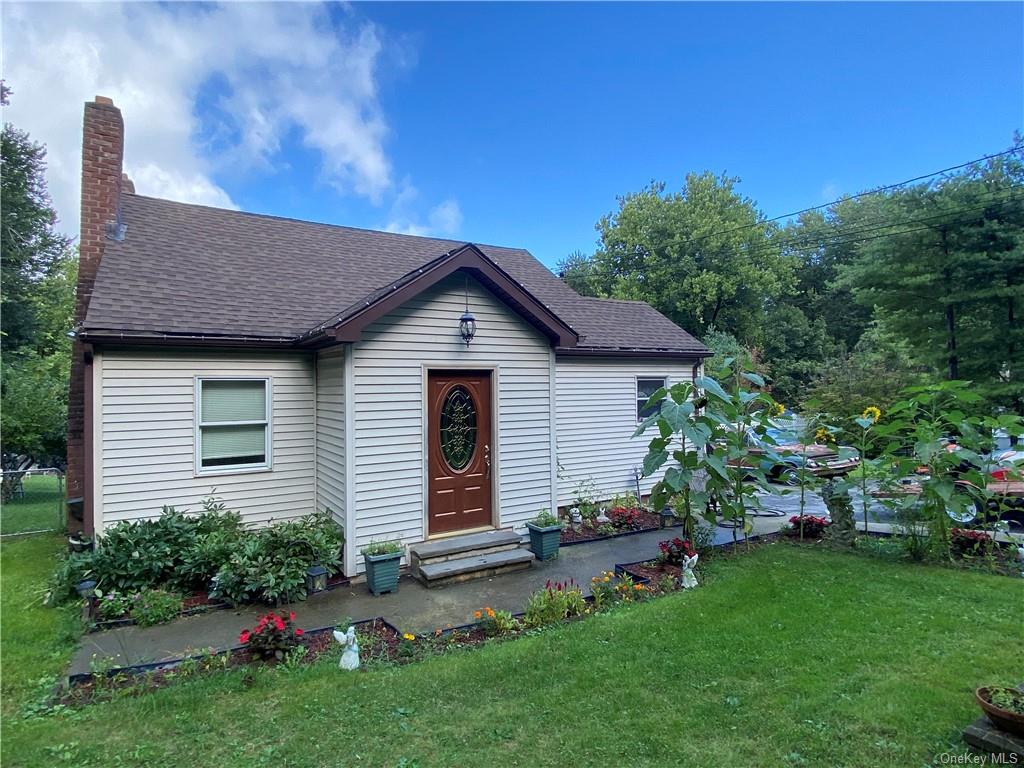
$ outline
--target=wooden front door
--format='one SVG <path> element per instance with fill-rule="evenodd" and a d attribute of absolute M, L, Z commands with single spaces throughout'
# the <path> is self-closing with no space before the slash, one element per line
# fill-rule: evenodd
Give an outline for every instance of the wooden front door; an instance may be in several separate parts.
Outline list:
<path fill-rule="evenodd" d="M 430 371 L 428 375 L 428 431 L 427 448 L 429 477 L 428 488 L 428 534 L 432 535 L 492 525 L 491 438 L 491 372 Z"/>

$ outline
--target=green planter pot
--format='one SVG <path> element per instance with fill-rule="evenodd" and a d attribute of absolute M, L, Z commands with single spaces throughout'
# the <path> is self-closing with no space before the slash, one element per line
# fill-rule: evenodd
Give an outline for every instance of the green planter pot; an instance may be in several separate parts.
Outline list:
<path fill-rule="evenodd" d="M 527 523 L 530 539 L 530 548 L 537 558 L 543 561 L 557 558 L 559 549 L 562 526 L 558 525 L 543 527 L 531 523 Z"/>
<path fill-rule="evenodd" d="M 366 569 L 367 585 L 372 594 L 377 595 L 398 591 L 399 569 L 402 552 L 378 555 L 363 554 Z"/>

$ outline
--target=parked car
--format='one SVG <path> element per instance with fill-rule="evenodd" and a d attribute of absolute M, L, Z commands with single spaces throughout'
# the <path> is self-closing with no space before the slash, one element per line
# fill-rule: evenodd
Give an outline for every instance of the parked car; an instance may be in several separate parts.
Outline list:
<path fill-rule="evenodd" d="M 772 479 L 791 485 L 799 483 L 799 469 L 804 466 L 817 477 L 828 478 L 846 475 L 858 467 L 861 460 L 853 447 L 837 446 L 818 443 L 803 445 L 794 431 L 781 427 L 773 427 L 768 430 L 765 437 L 749 432 L 747 438 L 752 453 L 761 457 L 760 462 L 761 469 Z"/>

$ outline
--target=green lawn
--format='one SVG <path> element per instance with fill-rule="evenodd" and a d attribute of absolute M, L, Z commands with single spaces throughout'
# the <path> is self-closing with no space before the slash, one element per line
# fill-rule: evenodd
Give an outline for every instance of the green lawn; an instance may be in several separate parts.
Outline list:
<path fill-rule="evenodd" d="M 290 674 L 279 669 L 251 675 L 238 671 L 190 681 L 140 697 L 93 705 L 76 713 L 18 719 L 19 702 L 31 693 L 30 681 L 56 669 L 68 646 L 58 636 L 71 619 L 40 607 L 20 610 L 48 567 L 45 556 L 58 546 L 54 536 L 3 544 L 3 765 L 78 765 L 357 766 L 582 765 L 861 766 L 929 764 L 939 751 L 962 751 L 957 732 L 976 715 L 971 691 L 981 683 L 1024 680 L 1024 580 L 901 563 L 780 544 L 766 546 L 747 556 L 713 561 L 703 587 L 524 637 L 405 666 L 348 674 L 327 661 Z"/>
<path fill-rule="evenodd" d="M 7 534 L 29 531 L 54 530 L 63 527 L 64 520 L 62 495 L 57 477 L 38 475 L 23 478 L 24 497 L 15 499 L 4 505 L 0 517 L 0 533 Z"/>

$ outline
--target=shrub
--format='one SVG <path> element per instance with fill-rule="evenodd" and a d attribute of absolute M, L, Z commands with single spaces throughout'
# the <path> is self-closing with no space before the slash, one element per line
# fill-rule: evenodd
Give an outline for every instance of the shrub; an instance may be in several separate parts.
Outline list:
<path fill-rule="evenodd" d="M 172 507 L 165 506 L 160 517 L 154 520 L 125 521 L 109 528 L 101 538 L 94 554 L 93 568 L 98 585 L 104 592 L 112 590 L 131 592 L 160 585 L 178 574 L 183 554 L 192 548 L 196 535 L 196 521 L 178 512 Z"/>
<path fill-rule="evenodd" d="M 789 520 L 791 526 L 786 533 L 792 536 L 799 537 L 802 533 L 804 537 L 816 539 L 822 536 L 831 523 L 828 519 L 822 516 L 806 515 L 794 515 Z"/>
<path fill-rule="evenodd" d="M 255 656 L 265 659 L 275 658 L 279 660 L 284 659 L 287 653 L 299 645 L 303 630 L 294 626 L 295 615 L 292 611 L 286 617 L 273 612 L 261 616 L 254 629 L 244 629 L 239 636 L 239 642 L 247 647 Z"/>
<path fill-rule="evenodd" d="M 159 519 L 118 523 L 107 530 L 95 552 L 64 556 L 50 580 L 47 601 L 52 605 L 74 596 L 75 585 L 84 578 L 95 578 L 99 593 L 133 594 L 144 590 L 168 587 L 180 591 L 208 588 L 212 597 L 220 597 L 237 604 L 258 600 L 270 603 L 305 598 L 306 571 L 313 564 L 322 564 L 331 575 L 340 570 L 343 535 L 328 513 L 319 513 L 254 531 L 245 530 L 239 513 L 226 510 L 224 504 L 212 497 L 202 500 L 203 512 L 191 517 L 165 506 Z"/>
<path fill-rule="evenodd" d="M 640 510 L 636 508 L 621 506 L 615 506 L 610 511 L 608 515 L 612 526 L 617 530 L 640 530 L 644 525 Z"/>
<path fill-rule="evenodd" d="M 660 563 L 670 565 L 682 566 L 683 558 L 696 554 L 689 541 L 677 537 L 672 539 L 659 542 L 659 553 L 656 559 Z"/>
<path fill-rule="evenodd" d="M 182 598 L 179 594 L 160 589 L 146 589 L 133 596 L 131 608 L 131 615 L 138 625 L 145 627 L 170 621 L 178 616 L 182 608 L 183 603 Z"/>
<path fill-rule="evenodd" d="M 986 554 L 991 547 L 992 539 L 990 535 L 982 531 L 959 528 L 953 528 L 950 533 L 950 552 L 957 557 Z"/>
<path fill-rule="evenodd" d="M 231 554 L 229 560 L 221 566 L 212 582 L 210 596 L 223 599 L 235 605 L 258 601 L 275 604 L 305 597 L 306 572 L 311 562 L 307 554 L 290 554 L 274 548 L 266 531 L 259 531 L 243 539 Z"/>
<path fill-rule="evenodd" d="M 182 563 L 174 579 L 175 585 L 184 590 L 208 589 L 212 580 L 223 563 L 227 562 L 232 551 L 238 547 L 245 530 L 240 514 L 226 509 L 225 505 L 212 496 L 201 501 L 204 512 L 196 519 L 196 536 L 193 546 L 182 555 Z"/>
<path fill-rule="evenodd" d="M 529 626 L 541 626 L 563 620 L 568 617 L 581 615 L 586 609 L 586 602 L 581 589 L 571 578 L 567 583 L 559 582 L 555 583 L 548 581 L 545 588 L 534 593 L 529 599 L 525 614 L 525 623 Z"/>

